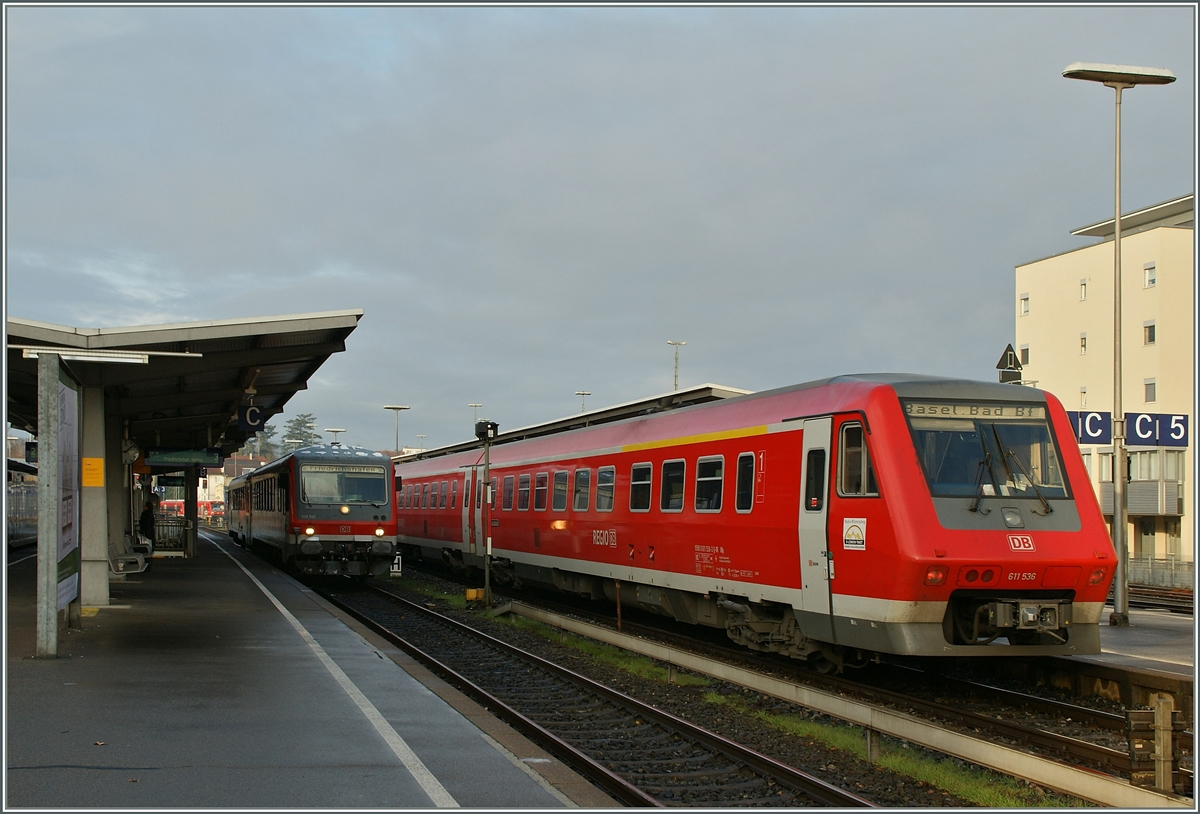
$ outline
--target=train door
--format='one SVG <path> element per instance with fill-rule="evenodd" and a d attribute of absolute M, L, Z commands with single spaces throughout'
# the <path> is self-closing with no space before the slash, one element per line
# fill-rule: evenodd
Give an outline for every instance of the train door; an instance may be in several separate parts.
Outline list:
<path fill-rule="evenodd" d="M 475 471 L 473 467 L 464 469 L 464 477 L 462 495 L 462 540 L 469 553 L 474 553 L 474 546 L 473 525 L 470 520 L 474 503 L 472 495 Z"/>
<path fill-rule="evenodd" d="M 799 534 L 801 569 L 803 628 L 808 636 L 833 642 L 831 614 L 831 581 L 835 576 L 834 563 L 827 536 L 829 455 L 832 423 L 831 417 L 805 420 L 801 462 Z"/>

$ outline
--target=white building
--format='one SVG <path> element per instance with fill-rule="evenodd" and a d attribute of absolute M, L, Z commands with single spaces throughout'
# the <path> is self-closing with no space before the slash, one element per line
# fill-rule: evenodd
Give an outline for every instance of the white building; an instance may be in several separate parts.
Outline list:
<path fill-rule="evenodd" d="M 1195 383 L 1194 194 L 1122 215 L 1122 398 L 1130 463 L 1128 497 L 1130 557 L 1193 562 L 1196 505 L 1191 501 L 1194 480 L 1193 399 Z M 1080 447 L 1105 515 L 1111 524 L 1114 288 L 1113 219 L 1072 231 L 1075 236 L 1101 238 L 1092 245 L 1016 267 L 1015 336 L 1024 382 L 1054 393 L 1068 410 L 1080 414 Z"/>

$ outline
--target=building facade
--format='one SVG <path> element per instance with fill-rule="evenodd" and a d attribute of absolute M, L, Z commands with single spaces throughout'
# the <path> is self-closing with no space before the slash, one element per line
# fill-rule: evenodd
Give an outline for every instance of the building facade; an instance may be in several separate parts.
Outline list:
<path fill-rule="evenodd" d="M 1194 194 L 1122 215 L 1122 407 L 1127 419 L 1126 438 L 1130 464 L 1127 494 L 1129 556 L 1139 559 L 1194 563 L 1195 514 L 1194 495 L 1193 398 L 1195 383 L 1195 310 Z M 1111 524 L 1114 290 L 1113 219 L 1072 231 L 1076 236 L 1100 238 L 1095 244 L 1015 267 L 1015 345 L 1022 365 L 1022 382 L 1053 393 L 1073 416 L 1084 460 L 1103 511 Z"/>

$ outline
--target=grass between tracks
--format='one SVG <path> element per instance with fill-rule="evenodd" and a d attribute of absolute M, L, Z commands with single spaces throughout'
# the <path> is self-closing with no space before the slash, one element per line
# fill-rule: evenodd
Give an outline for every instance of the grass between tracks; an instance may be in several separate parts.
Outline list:
<path fill-rule="evenodd" d="M 403 577 L 393 579 L 392 584 L 411 592 L 444 602 L 454 608 L 463 609 L 468 605 L 463 593 L 450 593 L 439 589 L 429 584 Z"/>
<path fill-rule="evenodd" d="M 953 760 L 939 759 L 910 749 L 909 745 L 884 738 L 878 765 L 902 777 L 910 778 L 917 786 L 936 788 L 981 806 L 1004 808 L 1054 807 L 1060 808 L 1087 805 L 1083 801 L 1046 791 L 1034 785 Z M 806 718 L 803 714 L 779 714 L 756 709 L 742 697 L 709 692 L 702 695 L 706 703 L 727 708 L 756 719 L 777 730 L 814 741 L 862 760 L 866 760 L 866 735 L 861 727 L 823 723 Z M 557 628 L 516 615 L 506 615 L 495 620 L 512 627 L 524 629 L 587 655 L 602 663 L 642 678 L 667 683 L 669 670 L 659 662 L 618 648 L 562 632 Z M 709 687 L 716 683 L 709 678 L 679 671 L 674 679 L 677 685 Z"/>
<path fill-rule="evenodd" d="M 918 785 L 935 787 L 980 806 L 1009 808 L 1085 806 L 1085 802 L 1047 791 L 1026 782 L 1006 777 L 956 761 L 939 759 L 910 750 L 907 744 L 883 739 L 878 765 L 900 775 L 916 781 Z M 778 714 L 756 709 L 743 698 L 710 692 L 704 695 L 708 703 L 726 707 L 759 720 L 775 729 L 814 741 L 864 760 L 866 756 L 866 735 L 861 727 L 846 725 L 832 725 L 810 720 L 799 714 Z"/>

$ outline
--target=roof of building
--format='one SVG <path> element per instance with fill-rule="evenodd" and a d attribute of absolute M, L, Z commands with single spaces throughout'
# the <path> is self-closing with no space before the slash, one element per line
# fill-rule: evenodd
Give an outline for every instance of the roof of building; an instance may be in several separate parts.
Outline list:
<path fill-rule="evenodd" d="M 1194 228 L 1194 193 L 1137 210 L 1122 214 L 1121 220 L 1122 236 L 1165 226 Z M 1115 235 L 1115 218 L 1110 218 L 1104 221 L 1072 230 L 1071 235 L 1095 237 L 1111 240 Z"/>
<path fill-rule="evenodd" d="M 279 413 L 294 393 L 307 388 L 307 381 L 333 353 L 345 351 L 345 341 L 363 315 L 360 309 L 186 323 L 104 328 L 76 328 L 11 317 L 7 320 L 8 416 L 14 427 L 37 431 L 37 358 L 23 358 L 24 347 L 50 347 L 88 351 L 135 351 L 188 355 L 150 355 L 147 364 L 114 364 L 80 358 L 66 358 L 61 363 L 82 385 L 104 388 L 107 411 L 115 407 L 132 440 L 141 447 L 198 449 L 218 447 L 227 455 L 242 446 L 247 436 L 237 428 L 237 407 L 252 402 L 263 411 L 264 420 Z"/>

